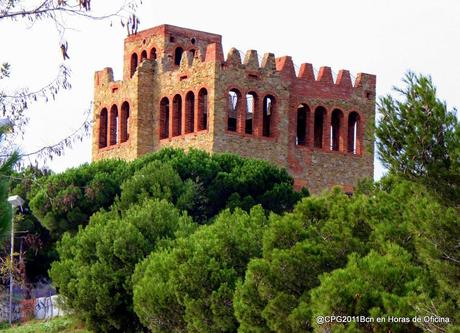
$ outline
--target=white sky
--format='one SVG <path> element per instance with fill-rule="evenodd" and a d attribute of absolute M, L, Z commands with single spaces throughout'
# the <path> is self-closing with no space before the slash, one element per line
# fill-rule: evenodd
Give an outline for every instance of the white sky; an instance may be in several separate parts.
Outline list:
<path fill-rule="evenodd" d="M 290 55 L 298 67 L 302 62 L 311 62 L 316 70 L 321 66 L 330 66 L 336 72 L 340 69 L 349 69 L 354 76 L 359 72 L 377 74 L 377 97 L 389 93 L 393 85 L 399 85 L 404 74 L 409 69 L 431 75 L 438 89 L 439 96 L 447 102 L 449 107 L 460 106 L 460 0 L 378 0 L 266 1 L 163 1 L 145 0 L 138 12 L 141 30 L 165 23 L 219 34 L 223 36 L 224 54 L 233 46 L 240 50 L 256 49 L 261 57 L 266 52 L 273 52 L 275 56 Z M 122 76 L 123 42 L 127 32 L 119 25 L 119 19 L 114 19 L 112 28 L 108 22 L 68 21 L 70 28 L 65 37 L 69 44 L 72 90 L 61 92 L 55 102 L 35 104 L 30 110 L 29 115 L 31 119 L 24 140 L 20 145 L 23 152 L 30 152 L 42 146 L 55 143 L 80 126 L 84 119 L 84 112 L 90 104 L 93 92 L 93 76 L 95 71 L 107 67 L 113 67 L 116 80 Z M 0 63 L 7 61 L 12 65 L 13 78 L 0 81 L 0 90 L 22 87 L 39 88 L 53 79 L 62 60 L 59 47 L 60 39 L 53 25 L 40 21 L 30 28 L 21 22 L 0 22 Z M 62 156 L 47 164 L 57 172 L 91 160 L 91 146 L 89 138 Z M 93 0 L 92 6 L 114 4 L 110 1 Z M 376 162 L 376 179 L 383 173 L 382 167 Z"/>

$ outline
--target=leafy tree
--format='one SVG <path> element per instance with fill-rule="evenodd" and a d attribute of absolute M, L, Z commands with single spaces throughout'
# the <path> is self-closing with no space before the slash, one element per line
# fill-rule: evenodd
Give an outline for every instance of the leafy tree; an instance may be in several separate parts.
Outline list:
<path fill-rule="evenodd" d="M 39 182 L 42 178 L 50 175 L 50 171 L 46 169 L 42 169 L 35 167 L 29 167 L 19 172 L 14 172 L 10 178 L 10 193 L 13 195 L 18 195 L 25 200 L 21 210 L 16 211 L 16 222 L 15 231 L 19 232 L 22 238 L 22 244 L 16 241 L 16 247 L 15 251 L 19 252 L 22 247 L 23 251 L 23 256 L 25 263 L 25 273 L 26 282 L 30 283 L 34 283 L 40 280 L 48 278 L 48 270 L 52 261 L 58 258 L 55 249 L 55 243 L 51 238 L 49 233 L 32 213 L 29 206 L 29 196 L 32 188 L 35 183 Z"/>
<path fill-rule="evenodd" d="M 267 224 L 267 219 L 261 206 L 254 206 L 249 214 L 237 208 L 232 214 L 229 210 L 223 211 L 212 225 L 203 226 L 188 238 L 178 239 L 173 248 L 154 252 L 143 262 L 139 264 L 134 275 L 134 308 L 142 323 L 153 332 L 235 332 L 238 325 L 233 313 L 233 294 L 237 280 L 243 277 L 250 258 L 260 256 L 262 247 L 262 234 Z"/>
<path fill-rule="evenodd" d="M 7 199 L 9 195 L 8 189 L 9 185 L 9 175 L 11 174 L 13 166 L 16 164 L 20 157 L 18 152 L 12 152 L 9 156 L 0 160 L 0 240 L 3 240 L 6 236 L 11 227 L 11 206 L 8 202 Z M 6 133 L 10 130 L 11 126 L 10 124 L 2 123 L 0 126 L 0 142 L 4 140 Z"/>
<path fill-rule="evenodd" d="M 239 332 L 295 332 L 311 330 L 311 311 L 309 307 L 309 290 L 319 285 L 319 275 L 345 265 L 347 255 L 354 252 L 366 253 L 366 241 L 371 231 L 364 218 L 363 209 L 363 198 L 357 197 L 349 198 L 338 189 L 325 196 L 306 198 L 296 205 L 294 211 L 273 222 L 263 235 L 263 257 L 250 260 L 244 281 L 238 285 L 234 300 L 236 316 L 240 323 Z"/>
<path fill-rule="evenodd" d="M 346 268 L 334 270 L 330 273 L 326 273 L 320 277 L 321 285 L 311 291 L 311 304 L 313 317 L 329 315 L 344 316 L 360 316 L 376 318 L 381 317 L 387 318 L 392 317 L 404 318 L 404 322 L 398 323 L 386 321 L 385 323 L 351 323 L 347 324 L 333 323 L 322 325 L 315 324 L 318 330 L 323 331 L 344 331 L 344 328 L 352 328 L 354 332 L 401 332 L 416 331 L 412 319 L 417 313 L 412 305 L 418 295 L 426 293 L 429 289 L 427 280 L 422 269 L 414 264 L 410 254 L 399 246 L 389 243 L 384 253 L 380 254 L 372 250 L 362 259 L 356 254 L 350 255 Z"/>
<path fill-rule="evenodd" d="M 394 88 L 402 96 L 402 100 L 398 100 L 389 95 L 381 98 L 379 102 L 378 109 L 382 116 L 375 132 L 380 159 L 390 172 L 401 176 L 407 179 L 417 181 L 426 185 L 444 198 L 459 205 L 460 195 L 460 124 L 455 114 L 456 110 L 448 110 L 446 103 L 436 98 L 436 89 L 430 77 L 419 75 L 409 72 L 404 79 L 405 88 Z"/>
<path fill-rule="evenodd" d="M 167 240 L 179 236 L 183 237 L 194 231 L 190 218 L 182 214 L 172 205 L 164 200 L 151 199 L 130 207 L 127 211 L 120 215 L 116 210 L 105 212 L 99 212 L 93 215 L 89 224 L 85 229 L 81 228 L 74 237 L 67 232 L 57 246 L 60 260 L 53 263 L 50 274 L 54 283 L 59 289 L 60 294 L 64 296 L 67 307 L 75 311 L 76 316 L 84 320 L 90 328 L 98 332 L 135 332 L 141 328 L 139 321 L 133 311 L 132 298 L 132 285 L 131 276 L 134 271 L 135 265 L 155 249 L 168 246 Z"/>
<path fill-rule="evenodd" d="M 125 211 L 133 204 L 141 202 L 146 198 L 154 198 L 165 199 L 173 203 L 178 209 L 185 210 L 199 223 L 206 223 L 223 209 L 241 207 L 248 211 L 253 205 L 262 204 L 265 209 L 277 212 L 291 209 L 302 196 L 308 195 L 307 191 L 295 192 L 292 187 L 293 180 L 284 169 L 277 168 L 264 161 L 256 161 L 229 154 L 210 154 L 197 150 L 192 150 L 187 153 L 179 149 L 165 149 L 140 158 L 130 163 L 119 161 L 101 161 L 81 166 L 50 177 L 34 187 L 30 196 L 33 213 L 55 238 L 67 231 L 76 231 L 79 225 L 85 225 L 92 214 L 102 208 L 108 208 L 116 201 L 117 209 Z"/>
<path fill-rule="evenodd" d="M 167 148 L 155 153 L 147 155 L 136 160 L 131 165 L 132 170 L 138 170 L 144 167 L 152 161 L 159 161 L 170 164 L 184 182 L 189 182 L 188 186 L 194 189 L 197 201 L 186 209 L 199 221 L 204 221 L 213 217 L 223 209 L 240 207 L 249 210 L 253 205 L 260 204 L 266 209 L 278 213 L 291 209 L 300 198 L 308 195 L 308 191 L 304 190 L 300 193 L 293 190 L 293 180 L 286 170 L 276 167 L 265 161 L 254 160 L 245 158 L 232 154 L 210 154 L 200 150 L 192 149 L 186 153 L 178 149 Z"/>
<path fill-rule="evenodd" d="M 77 168 L 69 169 L 60 174 L 52 175 L 38 183 L 34 184 L 30 198 L 30 206 L 34 215 L 38 218 L 44 227 L 48 229 L 53 237 L 57 238 L 66 231 L 76 232 L 79 225 L 87 224 L 91 215 L 100 209 L 110 207 L 113 203 L 116 196 L 120 194 L 120 185 L 126 177 L 127 162 L 119 160 L 107 160 L 83 165 Z"/>
<path fill-rule="evenodd" d="M 417 258 L 424 265 L 436 282 L 436 296 L 419 302 L 415 306 L 421 314 L 428 316 L 433 315 L 450 319 L 453 323 L 444 328 L 453 333 L 460 329 L 460 287 L 460 216 L 457 209 L 443 205 L 425 190 L 421 195 L 412 197 L 405 216 L 409 223 L 415 242 Z M 444 326 L 443 323 L 421 323 L 423 329 L 429 331 L 436 330 Z"/>

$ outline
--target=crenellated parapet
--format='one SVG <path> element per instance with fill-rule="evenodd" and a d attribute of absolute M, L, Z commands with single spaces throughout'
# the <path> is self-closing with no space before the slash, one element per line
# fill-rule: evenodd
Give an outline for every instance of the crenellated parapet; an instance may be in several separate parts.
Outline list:
<path fill-rule="evenodd" d="M 168 25 L 162 25 L 129 36 L 124 41 L 123 72 L 122 79 L 115 81 L 112 69 L 108 67 L 96 72 L 94 78 L 95 95 L 94 102 L 93 159 L 112 158 L 132 159 L 164 147 L 197 148 L 212 152 L 231 152 L 250 157 L 264 159 L 286 168 L 294 178 L 297 186 L 307 186 L 313 194 L 327 187 L 339 185 L 350 192 L 361 176 L 373 177 L 373 138 L 366 129 L 374 122 L 375 106 L 376 76 L 359 72 L 354 79 L 349 70 L 342 69 L 335 73 L 329 66 L 321 66 L 317 72 L 311 63 L 302 63 L 298 69 L 290 56 L 275 57 L 274 53 L 265 53 L 261 58 L 256 50 L 247 50 L 244 54 L 232 47 L 224 56 L 221 35 Z"/>

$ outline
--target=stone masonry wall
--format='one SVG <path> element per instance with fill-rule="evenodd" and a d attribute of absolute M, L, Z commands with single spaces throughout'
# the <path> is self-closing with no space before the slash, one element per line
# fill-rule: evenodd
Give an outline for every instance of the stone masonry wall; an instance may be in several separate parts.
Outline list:
<path fill-rule="evenodd" d="M 296 187 L 306 186 L 313 194 L 338 184 L 350 192 L 361 177 L 373 177 L 373 138 L 369 130 L 374 121 L 375 97 L 375 75 L 358 74 L 353 85 L 349 72 L 340 70 L 334 83 L 330 67 L 322 67 L 316 78 L 311 64 L 302 64 L 299 73 L 295 72 L 292 60 L 289 56 L 277 58 L 271 53 L 265 54 L 260 62 L 256 51 L 248 50 L 243 59 L 237 49 L 231 49 L 224 59 L 220 35 L 166 25 L 162 25 L 128 37 L 125 42 L 123 81 L 114 81 L 112 70 L 108 68 L 95 73 L 95 92 L 93 142 L 93 160 L 108 158 L 121 158 L 129 160 L 164 147 L 197 148 L 212 152 L 232 152 L 248 157 L 267 160 L 287 169 L 294 178 Z M 114 104 L 119 110 L 124 102 L 129 102 L 129 122 L 118 117 L 118 142 L 100 148 L 103 108 L 109 113 Z M 207 128 L 199 128 L 203 117 L 198 111 L 204 109 L 198 96 L 205 89 L 207 95 Z M 129 139 L 123 143 L 123 124 L 128 127 Z M 252 112 L 246 94 L 251 94 L 254 105 Z M 299 118 L 299 107 L 303 108 L 307 119 Z M 319 109 L 323 110 L 324 118 L 315 115 Z M 181 104 L 179 122 L 177 104 L 180 98 Z M 304 122 L 303 129 L 299 129 L 298 122 Z M 113 124 L 109 120 L 108 133 Z"/>

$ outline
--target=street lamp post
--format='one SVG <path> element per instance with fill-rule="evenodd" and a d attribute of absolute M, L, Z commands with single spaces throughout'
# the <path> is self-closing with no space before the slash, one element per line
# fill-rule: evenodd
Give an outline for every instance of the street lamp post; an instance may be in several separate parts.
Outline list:
<path fill-rule="evenodd" d="M 10 275 L 9 288 L 10 286 L 9 295 L 9 323 L 11 326 L 12 320 L 12 310 L 13 288 L 13 272 L 14 264 L 13 266 L 14 246 L 14 214 L 12 214 L 11 225 L 11 238 L 10 242 L 11 246 L 10 253 L 10 264 L 11 266 L 10 271 Z M 24 201 L 20 196 L 16 195 L 8 197 L 8 201 L 11 205 L 14 212 L 14 208 L 18 207 L 22 207 Z"/>

